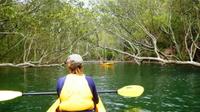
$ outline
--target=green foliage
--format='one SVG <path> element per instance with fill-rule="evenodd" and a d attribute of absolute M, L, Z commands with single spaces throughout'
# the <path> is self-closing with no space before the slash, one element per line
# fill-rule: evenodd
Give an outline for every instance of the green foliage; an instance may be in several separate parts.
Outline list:
<path fill-rule="evenodd" d="M 17 63 L 31 61 L 37 61 L 40 63 L 53 63 L 62 62 L 69 53 L 74 53 L 87 54 L 86 59 L 98 59 L 102 58 L 111 59 L 123 59 L 123 56 L 113 52 L 97 47 L 99 45 L 113 48 L 128 52 L 132 54 L 136 54 L 140 51 L 140 56 L 157 56 L 153 49 L 154 46 L 149 34 L 144 30 L 146 30 L 156 38 L 157 42 L 158 50 L 162 51 L 167 48 L 171 48 L 176 46 L 175 40 L 180 47 L 180 54 L 176 54 L 184 60 L 188 60 L 188 55 L 186 52 L 185 37 L 188 30 L 189 32 L 190 42 L 198 37 L 200 30 L 200 25 L 199 14 L 200 4 L 198 0 L 187 1 L 189 0 L 103 0 L 95 1 L 71 0 L 67 2 L 63 0 L 29 0 L 21 2 L 17 0 L 5 0 L 0 2 L 0 62 L 12 62 Z M 150 47 L 145 47 L 145 45 Z"/>
<path fill-rule="evenodd" d="M 155 37 L 157 42 L 158 50 L 162 51 L 163 49 L 175 47 L 176 48 L 176 52 L 179 58 L 183 60 L 188 60 L 188 53 L 186 52 L 185 37 L 189 33 L 189 38 L 194 38 L 198 37 L 200 31 L 199 28 L 199 13 L 200 5 L 199 1 L 177 0 L 118 0 L 114 1 L 103 1 L 105 8 L 101 8 L 104 13 L 110 14 L 107 18 L 112 18 L 112 23 L 110 29 L 114 32 L 118 32 L 120 36 L 124 37 L 126 39 L 130 42 L 136 45 L 139 45 L 134 43 L 143 43 L 137 47 L 141 52 L 141 56 L 156 56 L 154 50 L 152 49 L 142 47 L 144 44 L 149 46 L 154 47 L 152 43 L 153 43 L 148 32 Z M 124 46 L 127 47 L 128 45 L 130 50 L 131 48 L 127 41 Z M 137 52 L 129 50 L 128 52 L 135 54 Z M 124 50 L 123 46 L 121 50 Z M 194 40 L 189 39 L 193 42 Z M 115 27 L 113 30 L 113 25 Z M 191 30 L 190 32 L 187 31 Z"/>
<path fill-rule="evenodd" d="M 17 63 L 24 61 L 37 61 L 50 62 L 48 63 L 54 62 L 58 62 L 63 60 L 69 51 L 74 52 L 79 48 L 77 44 L 78 44 L 82 47 L 85 45 L 84 38 L 88 38 L 90 33 L 95 29 L 95 17 L 93 13 L 89 10 L 78 7 L 71 6 L 69 3 L 61 2 L 58 0 L 31 0 L 33 1 L 28 1 L 24 3 L 17 2 L 11 1 L 10 3 L 6 2 L 1 5 L 0 11 L 2 15 L 0 15 L 0 21 L 2 25 L 0 29 L 0 32 L 8 32 L 5 34 L 0 34 L 1 38 L 1 52 L 0 57 L 1 55 L 1 62 L 11 62 L 15 61 Z M 84 53 L 87 51 L 82 50 L 78 50 L 79 53 Z M 20 35 L 20 33 L 24 35 L 24 37 Z M 7 43 L 4 42 L 7 41 Z"/>

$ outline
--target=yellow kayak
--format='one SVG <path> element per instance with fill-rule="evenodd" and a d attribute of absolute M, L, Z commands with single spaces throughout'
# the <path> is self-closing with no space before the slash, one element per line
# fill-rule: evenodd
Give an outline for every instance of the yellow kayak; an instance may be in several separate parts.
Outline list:
<path fill-rule="evenodd" d="M 51 106 L 47 111 L 48 112 L 56 112 L 56 110 L 60 103 L 60 101 L 58 98 Z M 99 98 L 99 103 L 97 104 L 98 112 L 106 112 L 106 110 L 102 102 L 100 96 Z"/>
<path fill-rule="evenodd" d="M 112 67 L 114 64 L 114 62 L 103 62 L 105 63 L 101 63 L 99 64 L 103 67 Z"/>

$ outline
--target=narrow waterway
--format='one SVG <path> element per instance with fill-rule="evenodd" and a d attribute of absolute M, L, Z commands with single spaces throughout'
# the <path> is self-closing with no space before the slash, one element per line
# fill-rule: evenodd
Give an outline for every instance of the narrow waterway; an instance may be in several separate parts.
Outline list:
<path fill-rule="evenodd" d="M 117 89 L 127 85 L 142 85 L 145 90 L 142 96 L 135 98 L 126 98 L 116 94 L 110 93 L 100 94 L 104 104 L 108 112 L 174 112 L 199 112 L 200 108 L 200 68 L 189 66 L 168 65 L 150 64 L 144 64 L 139 66 L 135 64 L 122 63 L 120 64 L 116 64 L 111 67 L 103 67 L 97 64 L 85 64 L 84 66 L 86 74 L 92 76 L 94 79 L 98 90 L 104 90 Z M 4 68 L 0 68 L 0 90 L 14 90 L 28 92 L 51 91 L 55 91 L 56 81 L 59 77 L 64 76 L 66 73 L 65 69 L 60 67 L 38 68 Z M 24 96 L 8 101 L 0 102 L 0 112 L 45 112 L 50 106 L 56 98 L 56 96 Z"/>

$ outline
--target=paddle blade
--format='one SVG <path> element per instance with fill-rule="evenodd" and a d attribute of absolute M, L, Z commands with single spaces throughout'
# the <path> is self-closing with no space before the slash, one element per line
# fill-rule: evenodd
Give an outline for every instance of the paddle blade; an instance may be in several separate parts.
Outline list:
<path fill-rule="evenodd" d="M 22 93 L 18 91 L 14 91 L 4 90 L 0 90 L 0 101 L 4 101 L 13 99 L 17 97 L 22 96 Z"/>
<path fill-rule="evenodd" d="M 138 85 L 128 85 L 130 86 L 126 86 L 121 88 L 117 91 L 119 95 L 127 97 L 137 97 L 141 95 L 142 95 L 143 91 L 144 93 L 144 88 L 142 86 Z"/>

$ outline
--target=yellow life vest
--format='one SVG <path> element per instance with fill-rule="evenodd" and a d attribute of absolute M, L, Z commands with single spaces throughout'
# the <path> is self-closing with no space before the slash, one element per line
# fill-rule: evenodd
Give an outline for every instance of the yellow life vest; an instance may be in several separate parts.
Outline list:
<path fill-rule="evenodd" d="M 68 74 L 65 81 L 62 89 L 60 94 L 60 98 L 61 102 L 59 106 L 59 110 L 64 111 L 77 111 L 88 110 L 92 110 L 94 107 L 94 103 L 92 99 L 93 97 L 92 93 L 90 89 L 87 81 L 85 77 L 85 75 L 80 76 L 78 75 L 72 74 Z"/>

